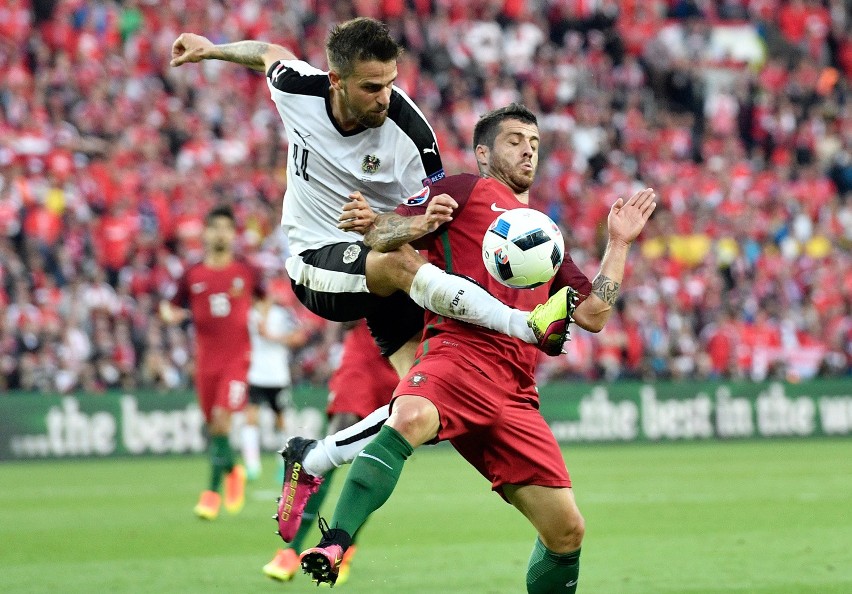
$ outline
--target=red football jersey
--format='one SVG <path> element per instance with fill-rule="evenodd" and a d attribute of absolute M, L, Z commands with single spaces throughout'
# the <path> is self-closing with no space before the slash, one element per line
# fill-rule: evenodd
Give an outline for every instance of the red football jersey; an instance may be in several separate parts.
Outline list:
<path fill-rule="evenodd" d="M 263 297 L 260 275 L 257 270 L 243 260 L 236 259 L 224 268 L 212 268 L 201 262 L 189 267 L 179 281 L 177 291 L 171 302 L 177 306 L 190 308 L 195 326 L 197 346 L 196 353 L 197 367 L 207 369 L 216 368 L 233 363 L 239 359 L 250 360 L 250 342 L 248 330 L 248 317 L 254 297 Z"/>
<path fill-rule="evenodd" d="M 565 285 L 571 286 L 585 297 L 591 292 L 591 283 L 566 252 L 561 268 L 551 282 L 533 289 L 513 289 L 500 284 L 487 271 L 482 259 L 482 241 L 489 226 L 502 211 L 529 207 L 517 199 L 509 188 L 496 180 L 468 174 L 462 174 L 448 177 L 430 186 L 428 197 L 424 199 L 422 192 L 396 208 L 396 213 L 408 216 L 424 214 L 430 197 L 446 192 L 459 203 L 451 221 L 417 243 L 415 247 L 428 250 L 429 261 L 448 272 L 463 275 L 474 280 L 502 302 L 517 309 L 528 311 L 547 300 L 548 296 Z M 534 386 L 534 372 L 538 351 L 535 346 L 488 329 L 445 318 L 427 310 L 422 352 L 442 344 L 455 346 L 484 374 L 496 381 L 519 382 L 522 388 Z"/>

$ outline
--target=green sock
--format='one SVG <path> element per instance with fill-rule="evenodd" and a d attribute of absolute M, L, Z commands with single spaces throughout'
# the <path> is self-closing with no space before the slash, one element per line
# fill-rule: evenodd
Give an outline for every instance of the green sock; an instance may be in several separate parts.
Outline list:
<path fill-rule="evenodd" d="M 302 515 L 302 522 L 295 536 L 292 541 L 288 546 L 298 552 L 302 551 L 303 541 L 314 526 L 314 522 L 323 502 L 328 494 L 331 482 L 331 477 L 337 469 L 333 468 L 324 475 L 325 479 L 320 486 L 317 492 L 311 496 L 306 505 Z"/>
<path fill-rule="evenodd" d="M 570 553 L 559 554 L 551 551 L 545 547 L 539 538 L 537 538 L 529 561 L 526 581 L 528 594 L 574 594 L 577 588 L 579 565 L 580 549 Z"/>
<path fill-rule="evenodd" d="M 210 438 L 210 453 L 211 473 L 209 490 L 217 492 L 220 490 L 224 475 L 231 471 L 234 465 L 234 458 L 228 435 L 212 435 Z"/>
<path fill-rule="evenodd" d="M 355 534 L 371 513 L 383 505 L 393 491 L 401 473 L 405 461 L 413 452 L 413 448 L 404 437 L 391 427 L 384 425 L 374 440 L 369 443 L 353 462 L 337 504 L 330 528 L 342 529 L 351 536 Z"/>

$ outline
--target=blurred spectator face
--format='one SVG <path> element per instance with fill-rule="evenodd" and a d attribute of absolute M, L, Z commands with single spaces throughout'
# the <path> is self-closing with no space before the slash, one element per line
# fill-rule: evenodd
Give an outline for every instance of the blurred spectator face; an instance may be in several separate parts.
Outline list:
<path fill-rule="evenodd" d="M 352 73 L 344 77 L 333 70 L 329 72 L 329 79 L 342 108 L 340 115 L 345 121 L 354 121 L 367 128 L 381 127 L 387 117 L 392 85 L 397 76 L 397 67 L 396 60 L 385 62 L 375 60 L 355 61 Z"/>
<path fill-rule="evenodd" d="M 209 253 L 214 253 L 221 254 L 233 251 L 236 237 L 236 232 L 234 224 L 230 218 L 223 216 L 216 216 L 209 221 L 205 228 L 203 236 L 206 249 Z"/>

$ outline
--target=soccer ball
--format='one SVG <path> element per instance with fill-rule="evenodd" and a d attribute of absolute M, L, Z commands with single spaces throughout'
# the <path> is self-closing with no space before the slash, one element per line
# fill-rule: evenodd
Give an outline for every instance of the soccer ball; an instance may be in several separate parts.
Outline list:
<path fill-rule="evenodd" d="M 534 288 L 547 282 L 554 276 L 562 262 L 564 254 L 564 242 L 562 234 L 555 223 L 546 215 L 536 210 L 525 208 L 517 208 L 502 213 L 491 223 L 483 239 L 482 246 L 482 255 L 486 269 L 497 281 L 506 286 L 514 288 Z"/>

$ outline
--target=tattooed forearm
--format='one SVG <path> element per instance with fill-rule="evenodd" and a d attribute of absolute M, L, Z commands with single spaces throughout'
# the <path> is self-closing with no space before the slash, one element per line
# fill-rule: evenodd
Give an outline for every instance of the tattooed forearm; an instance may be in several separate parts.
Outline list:
<path fill-rule="evenodd" d="M 364 240 L 365 244 L 380 252 L 389 252 L 420 237 L 424 234 L 413 226 L 413 217 L 406 217 L 392 213 L 385 213 L 376 218 L 373 225 L 365 235 Z"/>
<path fill-rule="evenodd" d="M 238 42 L 216 45 L 212 56 L 214 58 L 241 64 L 250 68 L 261 71 L 264 70 L 264 55 L 269 49 L 270 44 L 265 42 L 255 41 L 242 41 Z"/>
<path fill-rule="evenodd" d="M 620 283 L 614 281 L 608 277 L 601 274 L 599 274 L 594 280 L 592 284 L 592 293 L 610 306 L 614 305 L 617 299 L 620 287 Z"/>

